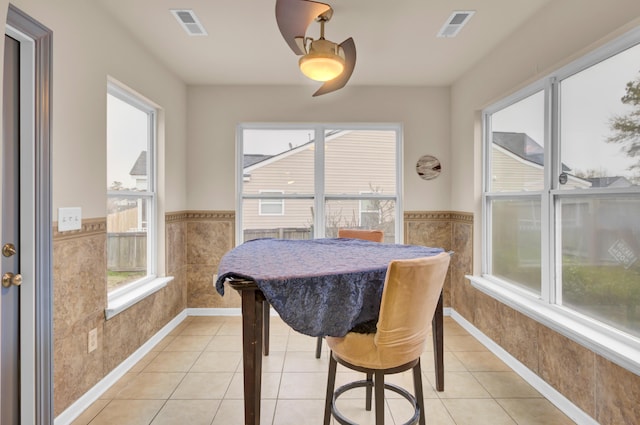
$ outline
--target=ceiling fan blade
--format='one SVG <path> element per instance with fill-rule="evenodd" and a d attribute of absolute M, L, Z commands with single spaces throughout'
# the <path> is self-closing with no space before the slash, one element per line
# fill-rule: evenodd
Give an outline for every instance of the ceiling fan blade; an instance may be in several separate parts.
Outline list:
<path fill-rule="evenodd" d="M 313 97 L 318 96 L 335 91 L 344 87 L 350 78 L 355 67 L 356 59 L 356 50 L 353 38 L 349 38 L 339 45 L 343 49 L 345 56 L 345 66 L 343 72 L 337 77 L 332 80 L 325 82 L 313 95 Z"/>
<path fill-rule="evenodd" d="M 328 4 L 313 1 L 301 0 L 276 0 L 276 20 L 281 33 L 285 40 L 296 55 L 303 55 L 307 53 L 296 43 L 296 37 L 304 37 L 309 26 L 317 17 L 332 9 Z"/>

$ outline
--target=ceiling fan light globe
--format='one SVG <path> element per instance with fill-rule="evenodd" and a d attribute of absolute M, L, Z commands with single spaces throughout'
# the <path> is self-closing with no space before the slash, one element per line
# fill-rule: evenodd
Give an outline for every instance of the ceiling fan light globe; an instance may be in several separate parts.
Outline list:
<path fill-rule="evenodd" d="M 301 72 L 307 77 L 313 80 L 323 82 L 331 80 L 340 75 L 344 71 L 345 62 L 343 58 L 337 54 L 327 53 L 310 52 L 310 53 L 300 58 L 299 65 Z"/>

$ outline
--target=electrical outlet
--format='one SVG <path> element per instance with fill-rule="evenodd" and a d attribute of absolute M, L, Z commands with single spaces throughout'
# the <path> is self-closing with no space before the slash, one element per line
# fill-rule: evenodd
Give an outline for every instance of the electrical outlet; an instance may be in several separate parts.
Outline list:
<path fill-rule="evenodd" d="M 61 231 L 80 230 L 81 228 L 81 223 L 82 219 L 81 214 L 81 207 L 69 207 L 67 208 L 59 208 L 58 213 L 58 231 L 63 232 Z"/>
<path fill-rule="evenodd" d="M 98 343 L 97 328 L 93 328 L 95 329 L 90 330 L 88 334 L 88 353 L 90 353 L 98 348 Z"/>

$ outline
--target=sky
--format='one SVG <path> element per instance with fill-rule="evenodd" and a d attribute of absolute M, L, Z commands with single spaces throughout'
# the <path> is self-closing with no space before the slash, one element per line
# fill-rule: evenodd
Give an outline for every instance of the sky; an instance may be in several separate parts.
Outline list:
<path fill-rule="evenodd" d="M 107 100 L 107 187 L 111 186 L 114 181 L 120 181 L 126 189 L 135 187 L 135 181 L 129 174 L 141 151 L 147 150 L 148 136 L 148 117 L 146 113 L 109 94 Z"/>
<path fill-rule="evenodd" d="M 311 127 L 310 129 L 294 130 L 272 130 L 258 129 L 260 130 L 246 129 L 243 132 L 243 142 L 244 154 L 259 154 L 274 155 L 290 149 L 289 143 L 291 143 L 291 147 L 296 147 L 306 143 L 313 139 L 316 131 Z"/>
<path fill-rule="evenodd" d="M 626 83 L 640 77 L 640 44 L 617 55 L 561 81 L 561 161 L 574 171 L 601 170 L 607 175 L 612 176 L 623 175 L 628 177 L 631 173 L 626 169 L 634 162 L 620 150 L 621 145 L 606 143 L 606 138 L 613 134 L 610 129 L 610 120 L 616 115 L 626 114 L 633 109 L 622 103 L 621 98 L 625 93 Z M 539 144 L 544 146 L 543 93 L 538 93 L 492 115 L 492 131 L 504 131 L 525 132 Z"/>

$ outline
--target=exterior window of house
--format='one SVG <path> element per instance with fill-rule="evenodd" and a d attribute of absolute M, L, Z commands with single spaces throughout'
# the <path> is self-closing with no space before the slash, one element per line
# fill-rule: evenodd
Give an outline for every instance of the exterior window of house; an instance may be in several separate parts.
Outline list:
<path fill-rule="evenodd" d="M 398 241 L 402 233 L 397 230 L 400 223 L 398 215 L 400 177 L 399 155 L 401 131 L 399 126 L 379 125 L 356 126 L 300 125 L 282 126 L 243 124 L 238 127 L 238 181 L 239 194 L 237 243 L 261 237 L 272 237 L 292 239 L 305 239 L 336 236 L 338 228 L 345 227 L 383 230 L 387 241 Z"/>
<path fill-rule="evenodd" d="M 596 344 L 587 342 L 590 347 L 607 347 L 606 337 L 640 350 L 640 30 L 635 30 L 620 39 L 565 67 L 520 92 L 486 109 L 483 114 L 485 147 L 483 206 L 484 222 L 483 278 L 499 286 L 508 299 L 539 306 L 529 309 L 531 314 L 541 314 L 537 309 L 547 311 L 560 321 L 573 320 L 590 330 L 582 338 L 601 338 Z M 623 355 L 608 353 L 609 358 Z"/>
<path fill-rule="evenodd" d="M 156 195 L 155 165 L 156 109 L 133 94 L 113 84 L 109 84 L 107 96 L 107 283 L 110 296 L 136 283 L 152 280 L 156 274 L 154 256 Z"/>
<path fill-rule="evenodd" d="M 280 198 L 260 198 L 259 201 L 259 215 L 284 215 L 284 199 Z M 258 192 L 262 195 L 267 195 L 271 194 L 276 196 L 281 195 L 285 192 L 281 191 L 269 190 L 262 190 Z"/>

